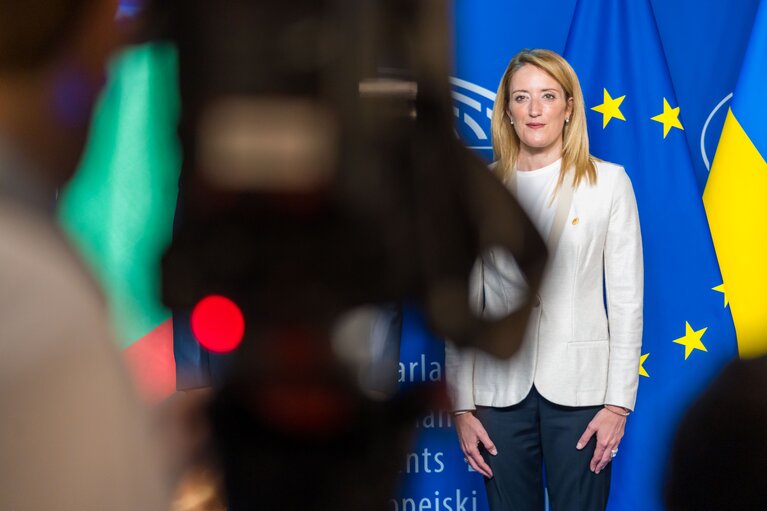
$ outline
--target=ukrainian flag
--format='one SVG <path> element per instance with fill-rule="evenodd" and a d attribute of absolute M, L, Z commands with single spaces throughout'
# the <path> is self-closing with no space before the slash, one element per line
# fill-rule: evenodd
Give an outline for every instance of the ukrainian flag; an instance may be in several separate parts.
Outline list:
<path fill-rule="evenodd" d="M 624 166 L 635 188 L 643 239 L 645 273 L 643 354 L 639 365 L 640 383 L 635 413 L 628 418 L 626 432 L 614 463 L 609 509 L 613 511 L 662 510 L 663 475 L 677 423 L 687 406 L 725 362 L 738 355 L 732 320 L 721 293 L 712 289 L 722 282 L 686 139 L 684 109 L 676 99 L 650 0 L 579 0 L 564 53 L 579 75 L 584 93 L 592 155 Z"/>
<path fill-rule="evenodd" d="M 732 102 L 728 112 L 704 194 L 705 207 L 723 278 L 722 288 L 731 309 L 737 334 L 740 357 L 753 357 L 767 352 L 767 162 L 767 97 L 764 92 L 767 82 L 767 3 L 762 2 L 758 11 L 751 37 Z"/>

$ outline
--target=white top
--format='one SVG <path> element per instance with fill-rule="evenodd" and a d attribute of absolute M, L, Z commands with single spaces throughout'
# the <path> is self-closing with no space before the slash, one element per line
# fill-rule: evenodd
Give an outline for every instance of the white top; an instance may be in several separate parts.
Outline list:
<path fill-rule="evenodd" d="M 556 209 L 556 202 L 551 200 L 558 180 L 561 163 L 561 158 L 543 168 L 527 171 L 516 171 L 516 198 L 533 223 L 543 239 L 548 239 Z"/>

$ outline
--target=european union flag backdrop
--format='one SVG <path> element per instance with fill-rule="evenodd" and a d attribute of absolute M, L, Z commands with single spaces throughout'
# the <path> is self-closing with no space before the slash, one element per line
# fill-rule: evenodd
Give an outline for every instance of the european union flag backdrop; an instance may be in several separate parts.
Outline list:
<path fill-rule="evenodd" d="M 675 97 L 651 5 L 647 0 L 581 0 L 577 5 L 564 54 L 579 75 L 584 92 L 592 155 L 624 166 L 632 180 L 638 202 L 645 257 L 645 323 L 637 411 L 628 419 L 626 434 L 614 463 L 610 510 L 662 510 L 660 490 L 670 445 L 677 421 L 689 402 L 721 366 L 737 354 L 735 333 L 723 293 L 714 289 L 722 283 L 685 137 L 684 116 Z"/>

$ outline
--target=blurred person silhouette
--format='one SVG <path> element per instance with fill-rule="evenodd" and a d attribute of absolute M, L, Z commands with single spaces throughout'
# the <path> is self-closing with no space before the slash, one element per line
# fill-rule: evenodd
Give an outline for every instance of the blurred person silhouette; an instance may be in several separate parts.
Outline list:
<path fill-rule="evenodd" d="M 669 511 L 726 511 L 767 509 L 767 485 L 763 479 L 767 469 L 767 392 L 767 356 L 750 360 L 736 360 L 727 365 L 706 391 L 694 402 L 681 420 L 672 449 L 666 476 L 665 501 Z"/>
<path fill-rule="evenodd" d="M 169 508 L 163 470 L 148 421 L 132 389 L 111 336 L 105 302 L 97 286 L 59 228 L 54 218 L 55 192 L 73 175 L 85 143 L 93 106 L 105 80 L 105 63 L 119 41 L 115 18 L 118 0 L 0 0 L 0 509 L 19 511 L 57 510 L 62 511 L 151 511 Z"/>

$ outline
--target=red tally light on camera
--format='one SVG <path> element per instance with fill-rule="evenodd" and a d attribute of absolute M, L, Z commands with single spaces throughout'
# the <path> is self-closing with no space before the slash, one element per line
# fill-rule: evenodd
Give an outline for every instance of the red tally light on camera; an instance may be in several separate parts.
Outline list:
<path fill-rule="evenodd" d="M 194 308 L 191 315 L 191 330 L 200 344 L 211 352 L 226 353 L 235 350 L 243 339 L 245 326 L 244 317 L 239 307 L 231 300 L 221 295 L 211 295 L 200 300 Z"/>

